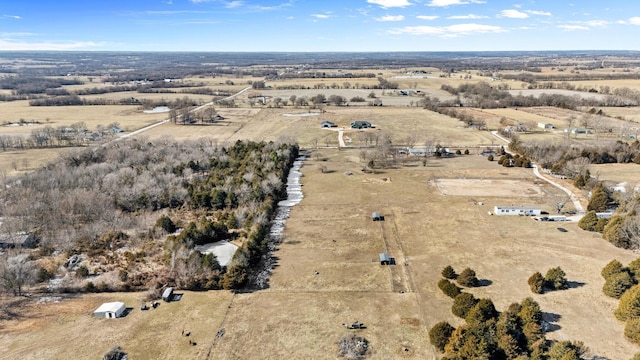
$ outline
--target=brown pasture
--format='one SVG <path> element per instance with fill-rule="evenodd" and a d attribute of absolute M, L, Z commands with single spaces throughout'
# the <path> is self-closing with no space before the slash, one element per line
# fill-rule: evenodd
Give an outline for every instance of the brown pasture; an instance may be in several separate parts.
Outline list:
<path fill-rule="evenodd" d="M 268 290 L 232 295 L 226 292 L 185 293 L 183 300 L 142 313 L 136 303 L 141 294 L 82 295 L 59 304 L 31 305 L 24 320 L 7 323 L 1 331 L 0 348 L 24 358 L 64 358 L 80 351 L 95 358 L 117 343 L 137 358 L 171 359 L 178 354 L 195 359 L 264 359 L 297 358 L 336 359 L 337 340 L 348 331 L 342 323 L 362 322 L 367 328 L 356 332 L 371 341 L 370 359 L 402 358 L 425 359 L 439 356 L 428 342 L 427 332 L 437 321 L 446 320 L 457 326 L 463 323 L 449 312 L 452 302 L 436 286 L 442 268 L 450 264 L 458 271 L 472 267 L 486 286 L 467 290 L 479 298 L 490 297 L 500 311 L 530 295 L 539 302 L 546 317 L 557 319 L 549 338 L 581 340 L 590 348 L 590 353 L 614 359 L 630 358 L 638 349 L 623 338 L 623 325 L 612 315 L 618 301 L 602 295 L 601 267 L 615 258 L 626 264 L 635 258 L 634 253 L 613 247 L 596 235 L 580 230 L 575 223 L 561 224 L 570 231 L 564 234 L 556 230 L 557 224 L 537 222 L 528 217 L 488 216 L 494 205 L 522 204 L 523 198 L 511 189 L 502 189 L 505 183 L 521 184 L 525 188 L 537 188 L 536 194 L 553 195 L 558 191 L 544 182 L 535 183 L 531 169 L 507 169 L 476 155 L 431 159 L 425 167 L 419 161 L 371 174 L 362 173 L 358 149 L 324 149 L 320 161 L 313 156 L 302 166 L 305 199 L 293 209 L 286 225 L 285 239 L 276 252 L 277 262 Z M 527 279 L 534 271 L 543 271 L 560 265 L 566 272 L 572 288 L 535 296 L 528 288 Z M 127 318 L 112 320 L 93 319 L 90 312 L 103 301 L 124 300 L 135 309 Z M 495 184 L 476 194 L 444 195 L 432 181 L 448 181 L 462 190 L 480 180 Z M 524 200 L 551 212 L 553 205 L 552 197 L 535 195 Z M 396 265 L 381 267 L 376 258 L 383 251 L 396 259 Z M 187 338 L 180 335 L 183 328 L 191 332 L 198 345 L 189 347 Z M 371 222 L 370 215 L 374 210 L 386 216 L 383 222 Z M 225 335 L 216 339 L 215 332 L 224 327 Z M 64 339 L 73 339 L 73 348 Z"/>
<path fill-rule="evenodd" d="M 342 324 L 361 321 L 367 328 L 356 332 L 371 341 L 370 359 L 406 358 L 431 359 L 440 357 L 428 341 L 428 329 L 443 319 L 458 327 L 463 322 L 450 313 L 452 301 L 436 287 L 442 268 L 450 264 L 459 272 L 467 266 L 474 269 L 485 286 L 467 290 L 479 298 L 491 298 L 499 311 L 529 296 L 539 302 L 545 317 L 558 319 L 548 338 L 584 341 L 592 354 L 614 359 L 629 358 L 640 349 L 623 338 L 624 325 L 613 316 L 617 301 L 603 295 L 600 269 L 614 258 L 626 264 L 637 257 L 634 253 L 614 247 L 595 234 L 582 231 L 575 223 L 562 223 L 568 233 L 556 231 L 557 224 L 532 221 L 529 217 L 489 216 L 495 205 L 537 205 L 552 214 L 559 190 L 534 178 L 531 169 L 505 168 L 476 155 L 429 159 L 425 167 L 420 159 L 407 156 L 405 164 L 371 174 L 362 173 L 361 148 L 336 149 L 338 132 L 318 127 L 325 118 L 347 128 L 353 120 L 368 120 L 377 127 L 369 132 L 392 134 L 393 144 L 401 145 L 414 135 L 419 146 L 426 141 L 452 147 L 477 149 L 496 140 L 490 133 L 465 128 L 460 121 L 416 107 L 327 107 L 318 116 L 282 116 L 317 111 L 304 108 L 217 108 L 225 120 L 211 125 L 180 125 L 167 123 L 143 133 L 140 138 L 172 137 L 178 139 L 210 138 L 217 141 L 294 139 L 313 152 L 302 168 L 304 200 L 294 207 L 286 224 L 285 239 L 274 254 L 278 260 L 267 290 L 233 295 L 227 291 L 185 292 L 182 300 L 146 312 L 139 309 L 141 293 L 82 294 L 63 299 L 58 303 L 37 303 L 35 299 L 27 300 L 18 318 L 0 323 L 0 358 L 65 359 L 74 356 L 98 358 L 114 345 L 121 345 L 133 359 L 274 359 L 291 358 L 336 359 L 337 340 L 348 331 Z M 0 113 L 13 115 L 15 109 L 27 120 L 49 118 L 53 127 L 85 120 L 90 127 L 117 121 L 129 131 L 165 118 L 167 114 L 143 115 L 137 107 L 101 107 L 63 108 L 41 108 L 54 114 L 29 112 L 40 108 L 0 103 Z M 561 265 L 572 285 L 568 290 L 537 295 L 530 292 L 526 279 L 536 271 L 543 272 Z M 123 319 L 94 319 L 90 313 L 104 301 L 123 301 L 134 310 Z M 591 169 L 605 179 L 639 178 L 634 169 L 603 166 Z M 536 108 L 524 116 L 552 118 L 561 124 L 573 113 L 567 110 Z M 364 145 L 367 131 L 345 131 L 354 146 Z M 376 259 L 381 251 L 396 259 L 396 265 L 382 267 Z M 27 151 L 35 157 L 26 163 L 28 169 L 53 152 Z M 0 153 L 2 164 L 17 158 L 21 153 Z M 385 216 L 385 221 L 372 223 L 370 216 L 374 210 Z M 509 115 L 477 110 L 491 119 Z M 437 89 L 435 78 L 422 82 Z M 214 336 L 220 328 L 226 329 L 223 338 Z M 182 329 L 191 333 L 191 337 L 182 337 Z"/>

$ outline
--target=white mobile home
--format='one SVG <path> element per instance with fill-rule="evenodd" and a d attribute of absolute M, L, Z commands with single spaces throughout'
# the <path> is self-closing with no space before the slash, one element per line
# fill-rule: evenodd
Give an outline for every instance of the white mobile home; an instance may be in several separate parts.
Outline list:
<path fill-rule="evenodd" d="M 93 312 L 94 317 L 101 318 L 117 318 L 122 316 L 126 309 L 124 302 L 110 302 L 108 303 L 104 303 L 98 308 Z"/>
<path fill-rule="evenodd" d="M 511 215 L 532 216 L 537 216 L 541 215 L 541 209 L 536 207 L 518 206 L 494 206 L 494 215 Z"/>

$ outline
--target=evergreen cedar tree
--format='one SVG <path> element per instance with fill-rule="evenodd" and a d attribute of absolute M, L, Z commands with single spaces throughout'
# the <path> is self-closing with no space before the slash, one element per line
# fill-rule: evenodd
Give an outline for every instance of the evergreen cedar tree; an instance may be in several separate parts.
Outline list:
<path fill-rule="evenodd" d="M 461 293 L 461 288 L 460 288 L 453 283 L 447 279 L 441 279 L 438 283 L 438 287 L 442 290 L 444 294 L 452 298 L 454 298 Z"/>
<path fill-rule="evenodd" d="M 444 278 L 454 280 L 452 279 L 456 279 L 457 275 L 455 271 L 451 265 L 447 265 L 442 271 L 441 274 Z"/>
<path fill-rule="evenodd" d="M 545 280 L 541 273 L 540 272 L 536 272 L 528 279 L 528 283 L 532 292 L 537 294 L 541 294 L 544 292 L 544 288 Z"/>
<path fill-rule="evenodd" d="M 467 287 L 474 287 L 478 286 L 478 279 L 477 279 L 475 271 L 469 268 L 465 268 L 459 275 L 457 278 L 457 282 L 461 285 Z"/>

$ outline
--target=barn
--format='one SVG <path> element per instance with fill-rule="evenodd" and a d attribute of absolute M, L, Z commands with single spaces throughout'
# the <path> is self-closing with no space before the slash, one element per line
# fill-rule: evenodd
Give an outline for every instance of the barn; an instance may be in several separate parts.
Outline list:
<path fill-rule="evenodd" d="M 124 313 L 126 309 L 124 302 L 110 302 L 108 303 L 104 303 L 98 308 L 93 312 L 94 317 L 99 318 L 116 318 L 121 317 Z"/>
<path fill-rule="evenodd" d="M 532 216 L 537 216 L 541 215 L 541 209 L 537 207 L 519 206 L 494 206 L 494 215 L 511 215 Z"/>

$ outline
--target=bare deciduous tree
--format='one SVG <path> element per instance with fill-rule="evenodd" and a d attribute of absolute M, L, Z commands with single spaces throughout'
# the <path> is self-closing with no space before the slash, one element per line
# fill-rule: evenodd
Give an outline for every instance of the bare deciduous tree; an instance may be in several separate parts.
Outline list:
<path fill-rule="evenodd" d="M 23 288 L 28 285 L 32 284 L 35 279 L 35 265 L 29 261 L 28 256 L 24 254 L 11 255 L 7 254 L 4 258 L 0 258 L 0 284 L 5 291 L 12 292 L 14 296 L 21 296 Z"/>

